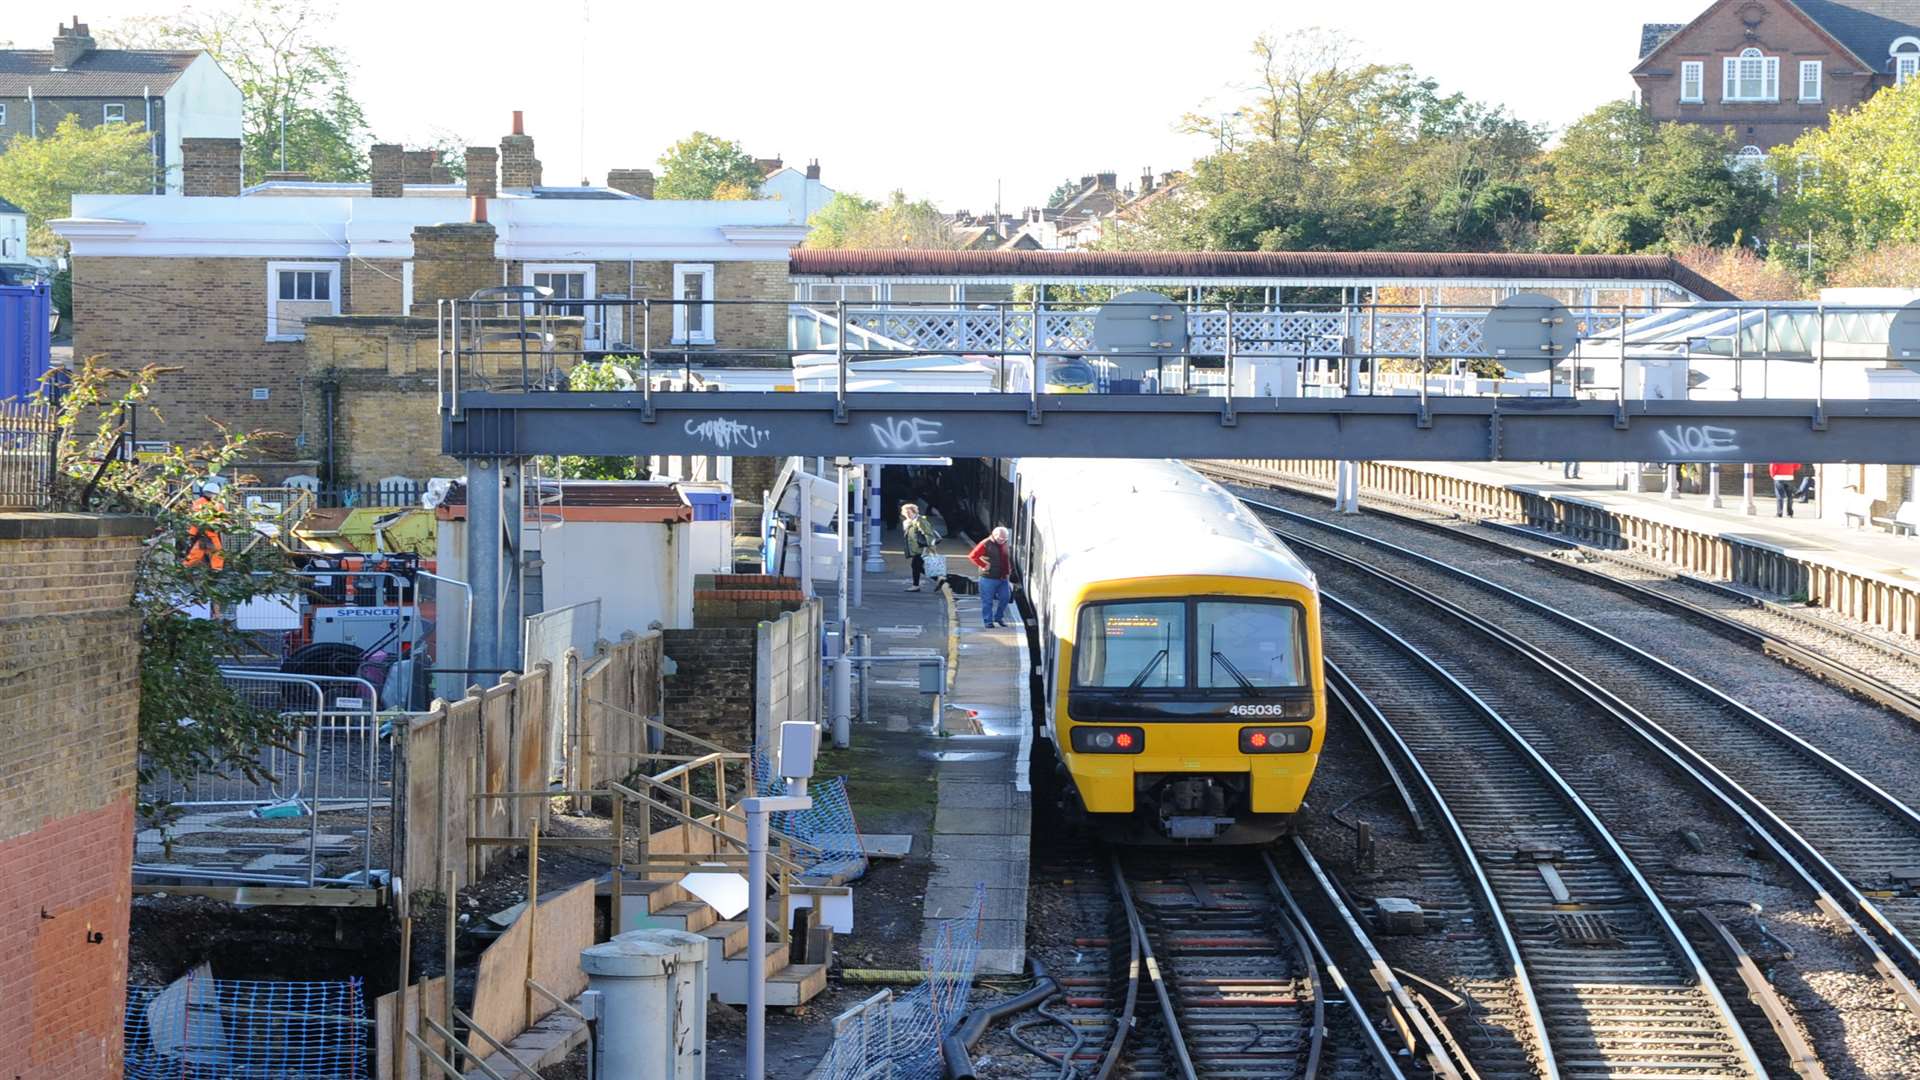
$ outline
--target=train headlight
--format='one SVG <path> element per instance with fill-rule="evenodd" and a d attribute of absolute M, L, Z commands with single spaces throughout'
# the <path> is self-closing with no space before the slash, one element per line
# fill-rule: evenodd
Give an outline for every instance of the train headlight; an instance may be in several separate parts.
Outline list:
<path fill-rule="evenodd" d="M 1143 752 L 1145 743 L 1144 730 L 1136 727 L 1084 726 L 1074 726 L 1070 736 L 1072 750 L 1081 753 L 1120 754 L 1138 754 Z"/>
<path fill-rule="evenodd" d="M 1297 726 L 1272 728 L 1242 728 L 1239 735 L 1239 748 L 1242 753 L 1256 754 L 1271 753 L 1297 753 L 1309 751 L 1312 741 L 1312 732 L 1310 728 Z"/>

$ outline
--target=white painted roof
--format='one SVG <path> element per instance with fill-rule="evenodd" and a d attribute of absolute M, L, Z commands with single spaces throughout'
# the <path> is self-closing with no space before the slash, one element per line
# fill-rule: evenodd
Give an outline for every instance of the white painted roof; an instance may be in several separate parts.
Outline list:
<path fill-rule="evenodd" d="M 472 206 L 466 197 L 451 195 L 444 197 L 376 198 L 356 195 L 284 197 L 189 197 L 173 195 L 75 195 L 72 216 L 49 223 L 82 256 L 333 258 L 412 258 L 411 232 L 416 226 L 469 221 Z M 717 201 L 618 199 L 555 199 L 518 197 L 489 200 L 488 215 L 497 232 L 496 258 L 544 261 L 646 260 L 651 261 L 785 261 L 788 249 L 805 239 L 805 226 L 791 222 L 789 209 L 775 200 Z"/>
<path fill-rule="evenodd" d="M 1313 583 L 1312 572 L 1235 497 L 1182 463 L 1170 460 L 1090 459 L 1023 459 L 1017 467 L 1021 493 L 1034 497 L 1036 521 L 1049 543 L 1051 620 L 1068 619 L 1073 597 L 1088 584 L 1116 579 L 1165 576 L 1208 575 Z"/>

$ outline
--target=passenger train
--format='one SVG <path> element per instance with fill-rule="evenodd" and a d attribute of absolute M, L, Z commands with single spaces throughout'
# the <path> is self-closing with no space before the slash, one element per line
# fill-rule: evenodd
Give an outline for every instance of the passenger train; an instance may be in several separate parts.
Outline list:
<path fill-rule="evenodd" d="M 1234 496 L 1182 464 L 1164 460 L 1026 459 L 993 470 L 1011 483 L 1015 558 L 1039 649 L 1035 773 L 1057 766 L 1069 806 L 1083 808 L 1101 834 L 1133 842 L 1258 843 L 1281 833 L 1302 802 L 1323 745 L 1325 708 L 1317 585 L 1311 571 Z"/>

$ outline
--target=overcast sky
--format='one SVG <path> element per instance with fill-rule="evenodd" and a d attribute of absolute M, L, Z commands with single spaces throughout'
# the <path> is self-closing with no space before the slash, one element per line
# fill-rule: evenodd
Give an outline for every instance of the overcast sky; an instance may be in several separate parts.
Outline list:
<path fill-rule="evenodd" d="M 1627 96 L 1641 22 L 1688 20 L 1705 0 L 1616 0 L 1602 5 L 1555 0 L 1352 0 L 1326 5 L 1283 0 L 1215 0 L 1186 4 L 1056 4 L 992 0 L 795 3 L 574 0 L 480 4 L 433 0 L 340 0 L 331 30 L 352 58 L 372 132 L 381 141 L 427 142 L 443 131 L 471 144 L 496 144 L 514 109 L 523 109 L 549 184 L 602 179 L 611 167 L 652 167 L 666 145 L 695 128 L 738 140 L 755 156 L 782 155 L 791 164 L 818 158 L 827 185 L 876 197 L 896 187 L 951 209 L 987 210 L 999 185 L 1006 209 L 1039 203 L 1062 178 L 1112 169 L 1125 177 L 1185 166 L 1208 142 L 1173 130 L 1185 111 L 1230 111 L 1253 69 L 1248 46 L 1257 33 L 1327 25 L 1359 37 L 1372 59 L 1410 64 L 1451 90 L 1506 104 L 1524 118 L 1559 128 L 1606 100 Z M 0 41 L 44 49 L 69 7 L 26 1 L 0 4 Z M 97 29 L 127 16 L 175 10 L 169 3 L 87 0 L 78 13 Z"/>

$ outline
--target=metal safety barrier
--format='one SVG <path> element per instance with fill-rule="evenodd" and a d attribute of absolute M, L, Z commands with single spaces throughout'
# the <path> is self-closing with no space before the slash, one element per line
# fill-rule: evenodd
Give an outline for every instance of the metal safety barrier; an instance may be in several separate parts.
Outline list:
<path fill-rule="evenodd" d="M 214 979 L 202 968 L 165 987 L 129 985 L 123 1027 L 126 1080 L 208 1080 L 245 1077 L 249 1080 L 366 1080 L 371 1023 L 366 1014 L 362 981 L 247 981 Z"/>

